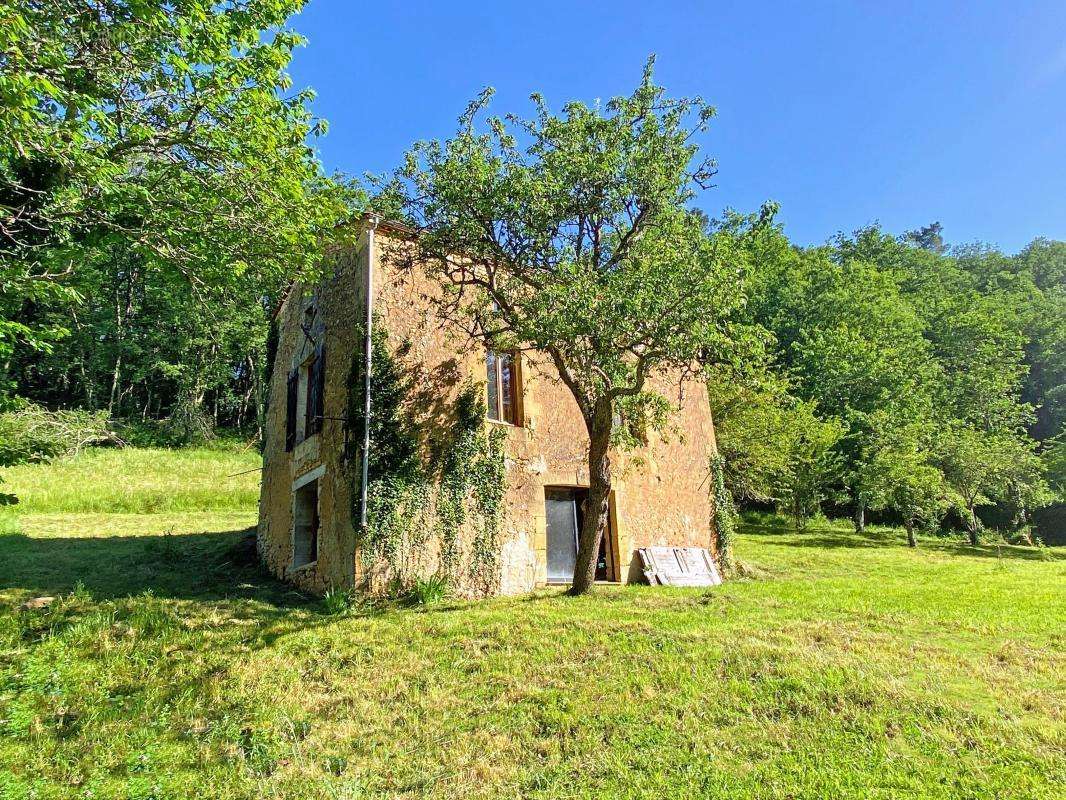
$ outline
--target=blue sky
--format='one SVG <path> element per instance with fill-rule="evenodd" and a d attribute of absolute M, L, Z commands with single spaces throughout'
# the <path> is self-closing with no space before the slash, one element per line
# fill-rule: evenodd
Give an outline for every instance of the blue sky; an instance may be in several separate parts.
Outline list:
<path fill-rule="evenodd" d="M 528 93 L 539 90 L 556 109 L 569 99 L 591 101 L 631 91 L 650 52 L 658 55 L 656 78 L 674 95 L 701 94 L 720 112 L 702 144 L 719 162 L 718 186 L 702 195 L 697 204 L 713 216 L 726 207 L 753 212 L 766 199 L 778 200 L 786 232 L 798 243 L 811 244 L 877 220 L 894 234 L 939 219 L 950 243 L 986 241 L 1013 252 L 1038 235 L 1066 240 L 1066 1 L 1002 2 L 688 2 L 358 3 L 345 0 L 312 0 L 292 25 L 311 41 L 297 53 L 290 71 L 296 84 L 317 89 L 316 113 L 330 120 L 330 132 L 318 144 L 326 168 L 356 174 L 391 169 L 414 140 L 449 136 L 464 105 L 486 84 L 496 88 L 493 110 L 529 112 Z"/>

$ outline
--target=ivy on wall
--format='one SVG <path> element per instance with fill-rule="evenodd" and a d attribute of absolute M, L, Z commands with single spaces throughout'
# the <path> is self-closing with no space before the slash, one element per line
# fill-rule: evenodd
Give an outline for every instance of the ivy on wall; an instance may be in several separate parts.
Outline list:
<path fill-rule="evenodd" d="M 449 578 L 460 579 L 453 572 L 458 569 L 461 554 L 458 547 L 460 531 L 468 522 L 472 511 L 481 521 L 472 539 L 466 577 L 476 591 L 485 594 L 495 592 L 499 569 L 500 528 L 502 519 L 505 474 L 503 446 L 504 432 L 498 428 L 486 429 L 483 395 L 478 386 L 468 385 L 456 400 L 454 433 L 444 456 L 437 498 L 437 527 L 440 535 L 442 569 Z"/>
<path fill-rule="evenodd" d="M 725 460 L 721 454 L 716 453 L 711 457 L 710 466 L 712 485 L 712 497 L 715 517 L 714 522 L 717 535 L 717 547 L 719 564 L 723 572 L 730 572 L 734 566 L 733 544 L 738 516 L 732 496 L 725 482 Z"/>
<path fill-rule="evenodd" d="M 411 348 L 406 341 L 392 353 L 381 325 L 375 325 L 372 340 L 372 375 L 367 521 L 366 530 L 358 531 L 361 471 L 359 455 L 364 428 L 364 383 L 361 357 L 357 353 L 349 373 L 345 455 L 352 493 L 352 518 L 357 529 L 360 557 L 369 571 L 384 565 L 396 587 L 406 588 L 426 565 L 426 553 L 435 537 L 439 552 L 438 575 L 456 587 L 464 587 L 474 594 L 492 594 L 498 587 L 505 472 L 502 430 L 486 430 L 483 391 L 473 384 L 464 388 L 451 410 L 449 429 L 432 432 L 439 458 L 423 458 L 420 434 L 405 406 L 411 392 L 411 378 L 403 363 Z M 463 530 L 470 532 L 464 549 Z"/>

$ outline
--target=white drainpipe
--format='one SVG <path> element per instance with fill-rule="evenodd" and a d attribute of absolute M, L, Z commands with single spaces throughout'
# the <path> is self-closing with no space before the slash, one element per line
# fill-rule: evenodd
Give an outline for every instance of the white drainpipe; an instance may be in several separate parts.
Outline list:
<path fill-rule="evenodd" d="M 365 531 L 367 524 L 369 453 L 370 441 L 371 389 L 372 352 L 373 296 L 373 267 L 375 259 L 375 230 L 379 223 L 379 217 L 371 214 L 368 218 L 367 265 L 365 280 L 365 293 L 366 301 L 364 326 L 365 330 L 364 353 L 364 423 L 361 465 L 361 488 L 359 525 L 361 531 Z"/>

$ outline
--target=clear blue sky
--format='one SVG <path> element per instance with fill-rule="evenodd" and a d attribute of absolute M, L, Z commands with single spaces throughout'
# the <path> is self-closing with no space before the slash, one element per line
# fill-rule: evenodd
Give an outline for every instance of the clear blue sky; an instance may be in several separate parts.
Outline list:
<path fill-rule="evenodd" d="M 712 217 L 726 207 L 753 212 L 767 198 L 780 201 L 787 234 L 806 245 L 877 220 L 894 234 L 939 219 L 950 243 L 986 241 L 1013 252 L 1038 235 L 1066 240 L 1066 0 L 939 2 L 610 2 L 355 3 L 348 0 L 312 0 L 292 25 L 311 41 L 297 53 L 291 70 L 296 85 L 317 89 L 316 113 L 330 120 L 330 133 L 318 142 L 326 168 L 356 174 L 391 169 L 414 140 L 449 136 L 464 105 L 486 84 L 497 88 L 493 110 L 529 112 L 528 93 L 541 90 L 554 108 L 573 98 L 590 102 L 632 90 L 648 53 L 657 53 L 657 79 L 674 95 L 700 94 L 718 107 L 719 115 L 703 144 L 719 162 L 717 185 L 698 202 Z"/>

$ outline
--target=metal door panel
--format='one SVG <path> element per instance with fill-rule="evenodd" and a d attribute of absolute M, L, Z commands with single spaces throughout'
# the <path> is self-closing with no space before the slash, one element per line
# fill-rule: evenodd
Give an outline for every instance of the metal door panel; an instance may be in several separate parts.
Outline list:
<path fill-rule="evenodd" d="M 547 560 L 547 578 L 550 583 L 569 583 L 573 578 L 577 552 L 577 511 L 576 500 L 573 493 L 553 491 L 546 494 Z"/>

